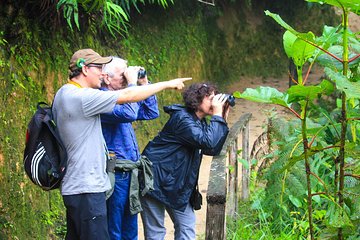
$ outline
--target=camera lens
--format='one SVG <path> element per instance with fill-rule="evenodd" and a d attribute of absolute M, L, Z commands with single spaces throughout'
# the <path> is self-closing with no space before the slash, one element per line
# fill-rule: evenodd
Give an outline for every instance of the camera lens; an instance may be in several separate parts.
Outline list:
<path fill-rule="evenodd" d="M 138 73 L 138 79 L 140 79 L 145 78 L 146 74 L 146 70 L 144 69 L 140 69 Z"/>

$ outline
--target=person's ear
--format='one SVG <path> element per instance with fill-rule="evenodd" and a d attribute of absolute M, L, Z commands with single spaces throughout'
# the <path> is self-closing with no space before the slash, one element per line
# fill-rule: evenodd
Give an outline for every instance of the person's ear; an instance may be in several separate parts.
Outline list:
<path fill-rule="evenodd" d="M 81 69 L 82 72 L 84 76 L 87 76 L 88 74 L 88 67 L 87 66 L 83 66 Z"/>
<path fill-rule="evenodd" d="M 111 82 L 108 74 L 103 74 L 103 81 L 106 85 L 110 85 L 110 81 Z"/>

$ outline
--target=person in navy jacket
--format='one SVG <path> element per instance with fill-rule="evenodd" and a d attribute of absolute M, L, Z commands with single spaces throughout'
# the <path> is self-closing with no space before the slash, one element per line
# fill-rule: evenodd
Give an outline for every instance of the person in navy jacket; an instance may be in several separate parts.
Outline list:
<path fill-rule="evenodd" d="M 134 130 L 131 123 L 138 120 L 150 120 L 159 117 L 159 112 L 156 95 L 152 95 L 146 99 L 138 102 L 122 104 L 116 104 L 111 113 L 102 114 L 101 119 L 103 135 L 105 139 L 108 150 L 115 153 L 117 161 L 128 160 L 135 162 L 140 159 L 140 154 Z M 129 193 L 131 176 L 131 172 L 127 171 L 115 170 L 115 182 L 114 191 L 107 201 L 108 217 L 108 224 L 110 239 L 134 240 L 138 238 L 138 229 L 137 214 L 131 214 L 129 207 Z M 105 91 L 122 89 L 139 85 L 145 85 L 149 84 L 147 76 L 141 79 L 125 79 L 124 74 L 128 66 L 126 61 L 117 57 L 113 57 L 113 61 L 105 65 L 103 70 L 107 75 L 103 80 L 102 88 L 101 89 Z"/>
<path fill-rule="evenodd" d="M 214 156 L 219 154 L 226 139 L 229 130 L 226 121 L 229 110 L 227 99 L 225 94 L 218 94 L 215 85 L 197 83 L 192 85 L 183 92 L 183 98 L 186 106 L 179 105 L 175 105 L 164 107 L 165 112 L 169 114 L 170 118 L 164 126 L 160 133 L 151 141 L 147 145 L 142 154 L 146 156 L 153 164 L 154 184 L 154 190 L 150 192 L 142 198 L 141 202 L 143 209 L 141 215 L 144 227 L 144 231 L 145 239 L 150 239 L 159 240 L 164 239 L 166 232 L 164 225 L 164 215 L 166 210 L 174 223 L 175 231 L 175 239 L 195 239 L 195 217 L 194 208 L 190 201 L 191 196 L 197 189 L 198 176 L 202 157 L 203 154 Z M 206 116 L 210 116 L 208 122 Z"/>

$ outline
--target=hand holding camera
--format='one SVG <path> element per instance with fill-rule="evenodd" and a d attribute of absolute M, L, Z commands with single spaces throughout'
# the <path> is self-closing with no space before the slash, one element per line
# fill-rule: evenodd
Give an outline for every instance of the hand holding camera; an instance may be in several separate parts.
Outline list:
<path fill-rule="evenodd" d="M 138 66 L 130 66 L 125 70 L 124 75 L 127 81 L 128 86 L 129 85 L 131 84 L 136 85 L 137 83 L 138 78 L 136 77 L 138 77 L 138 73 L 140 69 L 140 67 Z"/>
<path fill-rule="evenodd" d="M 130 66 L 125 70 L 124 75 L 126 79 L 128 84 L 140 85 L 144 85 L 148 84 L 148 80 L 147 78 L 146 71 L 143 67 L 137 66 Z"/>
<path fill-rule="evenodd" d="M 227 100 L 227 96 L 224 94 L 216 94 L 213 98 L 211 104 L 212 104 L 213 114 L 214 115 L 222 116 L 223 108 L 223 107 Z"/>
<path fill-rule="evenodd" d="M 140 68 L 140 70 L 138 72 L 138 76 L 137 85 L 147 85 L 149 83 L 148 80 L 146 70 L 144 68 Z"/>
<path fill-rule="evenodd" d="M 214 115 L 218 115 L 223 117 L 225 120 L 226 122 L 230 108 L 231 105 L 231 107 L 235 106 L 235 98 L 233 95 L 225 94 L 218 94 L 216 95 L 215 95 L 212 101 L 213 113 Z"/>

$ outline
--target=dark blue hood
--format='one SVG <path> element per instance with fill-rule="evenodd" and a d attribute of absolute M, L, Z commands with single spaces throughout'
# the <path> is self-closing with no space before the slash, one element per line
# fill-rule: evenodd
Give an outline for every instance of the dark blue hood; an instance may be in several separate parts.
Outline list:
<path fill-rule="evenodd" d="M 186 110 L 186 107 L 182 105 L 178 104 L 173 104 L 175 105 L 164 106 L 163 108 L 165 112 L 171 115 L 173 112 L 178 111 L 182 111 Z"/>

